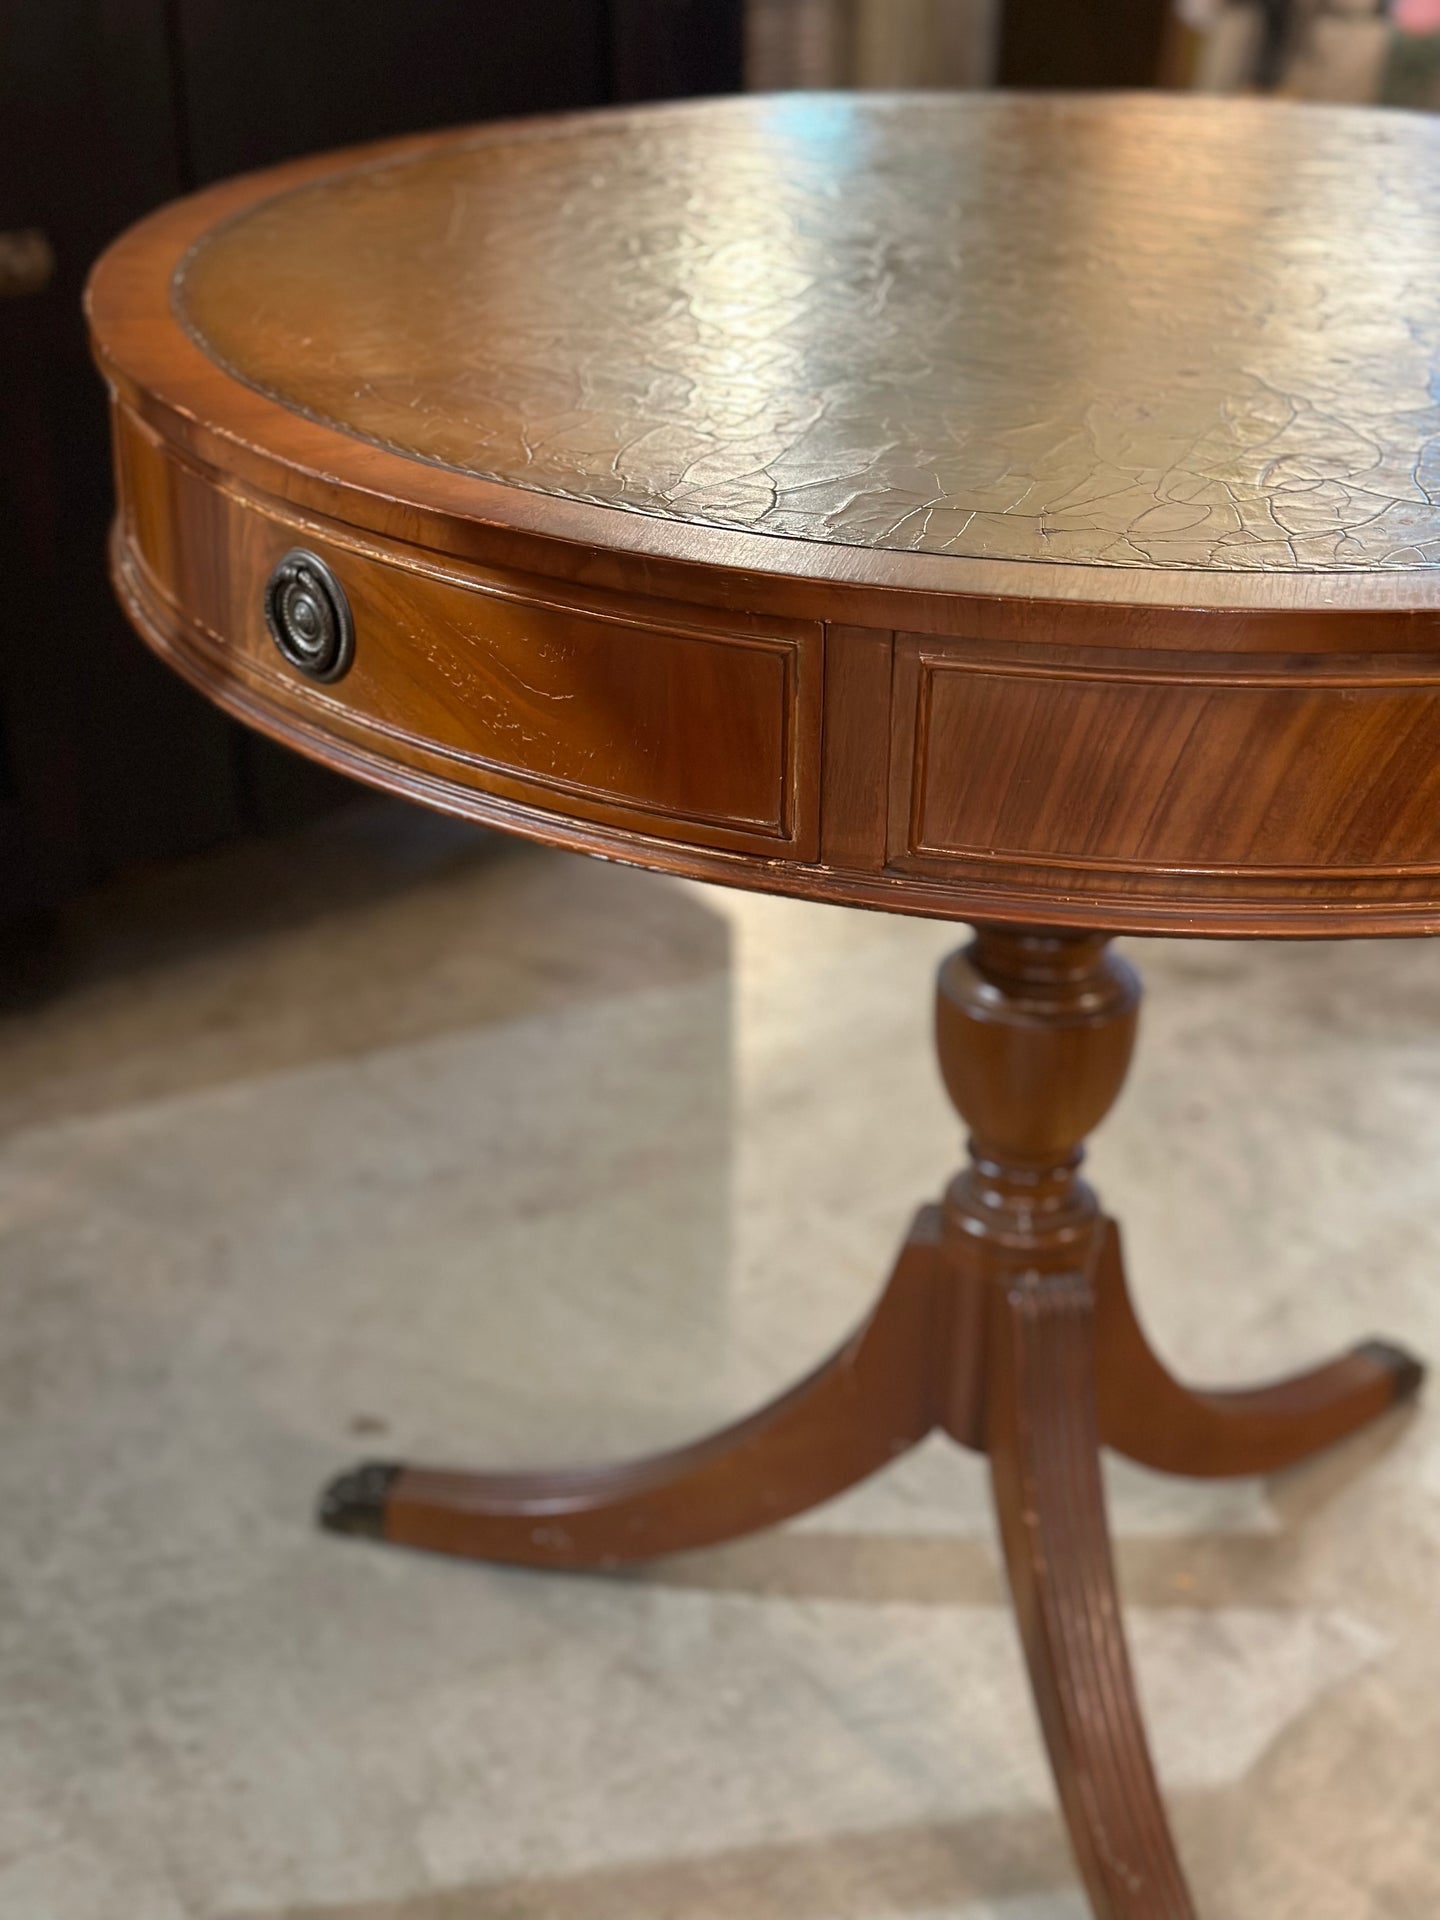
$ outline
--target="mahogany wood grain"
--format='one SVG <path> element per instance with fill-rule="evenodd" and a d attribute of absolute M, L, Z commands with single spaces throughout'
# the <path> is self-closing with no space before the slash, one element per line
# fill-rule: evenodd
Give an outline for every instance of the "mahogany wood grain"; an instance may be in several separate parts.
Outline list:
<path fill-rule="evenodd" d="M 821 835 L 820 858 L 827 867 L 840 871 L 874 869 L 884 863 L 888 775 L 888 741 L 874 722 L 889 709 L 894 636 L 865 629 L 831 625 L 826 632 Z"/>
<path fill-rule="evenodd" d="M 1099 1920 L 1193 1920 L 1148 1752 L 1120 1619 L 1098 1462 L 1102 1443 L 1170 1472 L 1268 1472 L 1340 1439 L 1416 1391 L 1419 1364 L 1378 1342 L 1291 1382 L 1234 1394 L 1187 1389 L 1151 1353 L 1126 1290 L 1117 1234 L 1079 1174 L 1083 1145 L 1122 1087 L 1136 1035 L 1138 979 L 1107 947 L 1110 932 L 1312 936 L 1440 932 L 1440 403 L 1429 378 L 1440 344 L 1432 239 L 1440 154 L 1429 120 L 1247 102 L 933 97 L 729 102 L 532 121 L 311 158 L 177 202 L 124 236 L 98 264 L 89 291 L 93 347 L 112 394 L 119 502 L 111 553 L 116 588 L 142 637 L 216 703 L 291 746 L 387 790 L 552 843 L 743 887 L 978 922 L 976 942 L 941 969 L 935 1027 L 944 1084 L 971 1131 L 970 1162 L 912 1233 L 872 1319 L 800 1388 L 724 1433 L 648 1462 L 519 1476 L 379 1463 L 345 1476 L 326 1495 L 325 1524 L 440 1551 L 545 1566 L 602 1566 L 728 1538 L 828 1499 L 937 1427 L 988 1456 L 1022 1639 L 1080 1870 Z M 264 606 L 272 568 L 295 547 L 327 565 L 354 618 L 353 660 L 342 678 L 311 680 L 271 643 Z"/>
<path fill-rule="evenodd" d="M 1182 867 L 1191 875 L 1324 884 L 1413 875 L 1434 863 L 1433 821 L 1440 806 L 1440 662 L 1294 663 L 1257 657 L 1240 665 L 1091 655 L 1082 663 L 997 657 L 902 640 L 893 715 L 897 788 L 891 810 L 890 864 L 899 869 L 954 873 L 995 863 L 1067 870 L 1082 886 L 1091 871 L 1113 882 Z"/>

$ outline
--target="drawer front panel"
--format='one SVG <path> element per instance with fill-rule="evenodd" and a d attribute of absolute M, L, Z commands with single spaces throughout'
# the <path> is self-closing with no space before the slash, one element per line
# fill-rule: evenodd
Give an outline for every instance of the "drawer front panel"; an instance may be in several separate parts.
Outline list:
<path fill-rule="evenodd" d="M 714 614 L 708 609 L 583 592 L 530 576 L 493 573 L 303 520 L 276 504 L 243 496 L 179 461 L 133 422 L 123 442 L 122 482 L 132 554 L 201 647 L 257 687 L 369 748 L 448 779 L 568 814 L 722 848 L 811 857 L 817 840 L 821 633 L 817 625 Z M 264 586 L 278 560 L 296 546 L 319 555 L 340 582 L 354 618 L 354 664 L 334 685 L 317 685 L 283 659 L 265 623 Z"/>
<path fill-rule="evenodd" d="M 897 653 L 888 862 L 893 868 L 938 872 L 995 863 L 1079 872 L 1355 876 L 1440 867 L 1440 662 L 1316 662 L 1311 670 L 1250 659 L 1156 665 L 1156 670 L 1014 663 L 936 650 L 933 641 L 902 635 Z"/>

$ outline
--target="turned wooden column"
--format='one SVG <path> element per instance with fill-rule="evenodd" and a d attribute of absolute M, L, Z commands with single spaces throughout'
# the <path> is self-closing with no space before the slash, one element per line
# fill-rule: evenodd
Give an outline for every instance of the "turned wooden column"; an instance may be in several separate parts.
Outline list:
<path fill-rule="evenodd" d="M 984 1448 L 982 1381 L 987 1350 L 981 1327 L 984 1284 L 1022 1271 L 1053 1272 L 1090 1265 L 1103 1227 L 1096 1196 L 1080 1175 L 1086 1137 L 1105 1118 L 1123 1083 L 1134 1047 L 1140 996 L 1138 977 L 1101 934 L 1035 933 L 980 927 L 970 945 L 950 956 L 940 968 L 935 1005 L 938 1062 L 949 1096 L 969 1128 L 970 1160 L 945 1193 L 942 1230 L 947 1266 L 959 1280 L 957 1358 L 947 1425 L 965 1443 Z"/>
<path fill-rule="evenodd" d="M 1076 1247 L 1092 1238 L 1099 1212 L 1094 1193 L 1079 1176 L 1085 1139 L 1105 1117 L 1123 1085 L 1134 1047 L 1140 997 L 1138 976 L 1110 947 L 1108 936 L 1082 933 L 1032 933 L 980 927 L 971 945 L 949 957 L 939 972 L 935 1035 L 940 1067 L 949 1096 L 970 1128 L 971 1163 L 952 1183 L 945 1202 L 947 1228 L 961 1243 L 981 1242 L 993 1259 L 1048 1269 L 1074 1261 Z"/>

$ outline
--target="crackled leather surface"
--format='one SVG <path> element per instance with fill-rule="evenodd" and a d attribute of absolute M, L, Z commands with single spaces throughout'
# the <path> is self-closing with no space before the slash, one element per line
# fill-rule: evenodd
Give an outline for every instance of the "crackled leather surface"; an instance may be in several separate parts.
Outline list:
<path fill-rule="evenodd" d="M 200 243 L 176 277 L 177 311 L 213 358 L 288 406 L 404 454 L 553 495 L 697 523 L 865 547 L 1132 567 L 1281 571 L 1416 568 L 1440 557 L 1440 128 L 1421 117 L 1199 100 L 826 96 L 593 117 L 551 128 L 464 136 L 426 155 L 343 173 L 265 203 Z"/>

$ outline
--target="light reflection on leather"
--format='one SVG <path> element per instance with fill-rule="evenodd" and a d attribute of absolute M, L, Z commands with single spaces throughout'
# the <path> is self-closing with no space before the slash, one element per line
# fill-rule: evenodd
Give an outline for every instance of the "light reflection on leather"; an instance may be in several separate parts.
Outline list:
<path fill-rule="evenodd" d="M 864 547 L 1133 567 L 1312 570 L 1419 567 L 1440 559 L 1440 127 L 1422 117 L 1151 96 L 1075 99 L 940 96 L 802 96 L 582 119 L 567 130 L 475 135 L 424 157 L 340 175 L 265 203 L 205 240 L 181 269 L 176 305 L 200 344 L 242 379 L 312 417 L 411 456 L 546 493 L 698 523 Z"/>

